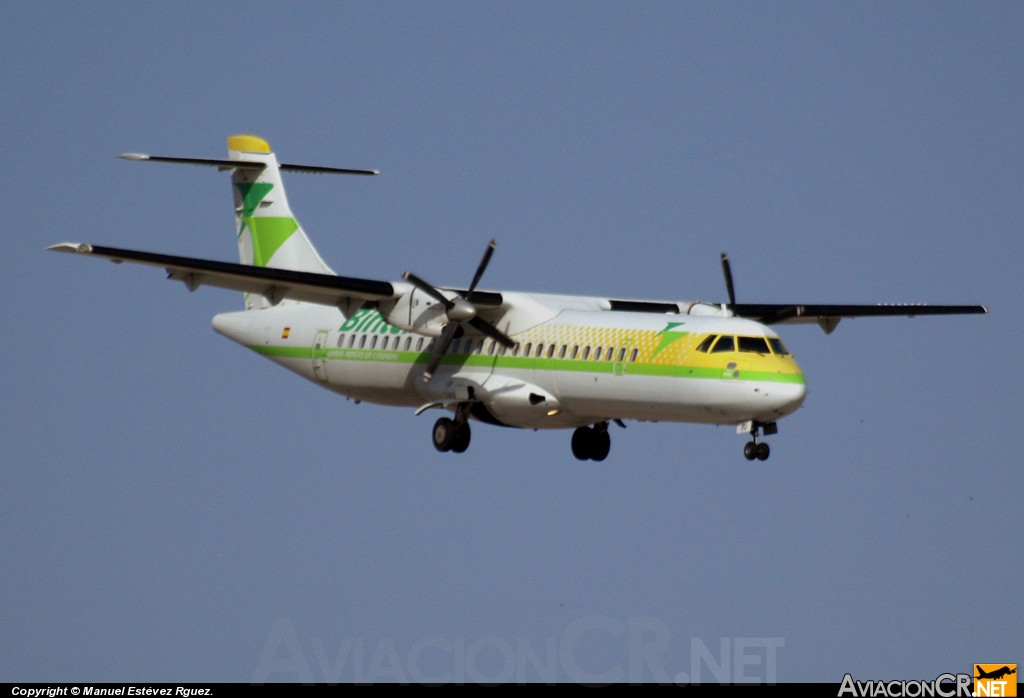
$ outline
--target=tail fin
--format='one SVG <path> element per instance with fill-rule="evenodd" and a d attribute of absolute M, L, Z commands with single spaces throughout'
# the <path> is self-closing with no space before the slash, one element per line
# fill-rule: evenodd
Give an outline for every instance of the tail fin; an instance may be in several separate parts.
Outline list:
<path fill-rule="evenodd" d="M 289 206 L 276 157 L 265 140 L 251 135 L 237 135 L 228 138 L 229 160 L 262 164 L 260 168 L 237 168 L 232 171 L 232 179 L 240 260 L 244 264 L 326 274 L 334 274 L 317 252 L 294 216 Z"/>
<path fill-rule="evenodd" d="M 118 157 L 129 160 L 214 167 L 232 172 L 238 243 L 241 263 L 249 265 L 333 275 L 334 273 L 321 258 L 294 217 L 288 204 L 280 171 L 331 174 L 360 175 L 377 175 L 378 171 L 279 163 L 265 140 L 251 135 L 236 135 L 228 138 L 229 159 L 219 159 L 159 156 L 137 153 L 124 153 Z M 268 307 L 273 304 L 267 298 L 258 304 L 250 294 L 246 294 L 246 308 Z"/>

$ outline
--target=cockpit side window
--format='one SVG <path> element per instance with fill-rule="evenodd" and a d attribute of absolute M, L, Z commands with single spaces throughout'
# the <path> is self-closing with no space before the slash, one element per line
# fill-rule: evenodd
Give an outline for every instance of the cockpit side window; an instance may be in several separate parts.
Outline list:
<path fill-rule="evenodd" d="M 717 335 L 709 335 L 699 344 L 696 350 L 707 354 L 712 344 L 717 337 Z"/>
<path fill-rule="evenodd" d="M 740 352 L 755 353 L 766 355 L 770 353 L 767 341 L 764 337 L 741 337 L 738 338 Z"/>
<path fill-rule="evenodd" d="M 735 352 L 735 342 L 733 336 L 721 336 L 712 349 L 712 353 L 731 352 Z"/>
<path fill-rule="evenodd" d="M 768 338 L 768 341 L 771 347 L 774 354 L 782 356 L 786 356 L 790 354 L 779 338 Z"/>

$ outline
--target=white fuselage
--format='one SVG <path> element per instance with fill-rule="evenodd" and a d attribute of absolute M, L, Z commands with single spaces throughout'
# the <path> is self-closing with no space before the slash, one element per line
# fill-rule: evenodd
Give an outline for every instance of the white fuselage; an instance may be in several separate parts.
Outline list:
<path fill-rule="evenodd" d="M 564 309 L 541 314 L 546 319 L 510 335 L 518 344 L 510 350 L 472 332 L 457 340 L 432 379 L 424 382 L 422 372 L 434 339 L 390 325 L 375 311 L 361 311 L 347 318 L 335 307 L 285 302 L 278 307 L 219 314 L 212 325 L 220 333 L 321 386 L 357 400 L 395 406 L 451 408 L 460 403 L 475 402 L 487 409 L 471 413 L 476 419 L 525 428 L 567 428 L 615 419 L 732 424 L 750 421 L 769 423 L 796 410 L 804 401 L 806 386 L 793 357 L 754 354 L 706 354 L 696 349 L 696 340 L 713 334 L 776 338 L 774 332 L 754 321 L 732 318 L 600 310 Z M 543 304 L 544 297 L 531 293 L 531 301 Z"/>

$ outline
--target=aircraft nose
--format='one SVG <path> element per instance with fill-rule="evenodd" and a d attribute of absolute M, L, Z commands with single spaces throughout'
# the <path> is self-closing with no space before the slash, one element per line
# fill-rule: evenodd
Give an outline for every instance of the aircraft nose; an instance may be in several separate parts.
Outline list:
<path fill-rule="evenodd" d="M 802 381 L 798 383 L 789 383 L 776 386 L 772 394 L 775 404 L 774 409 L 780 416 L 789 414 L 797 410 L 803 403 L 805 399 L 807 390 L 806 383 Z"/>

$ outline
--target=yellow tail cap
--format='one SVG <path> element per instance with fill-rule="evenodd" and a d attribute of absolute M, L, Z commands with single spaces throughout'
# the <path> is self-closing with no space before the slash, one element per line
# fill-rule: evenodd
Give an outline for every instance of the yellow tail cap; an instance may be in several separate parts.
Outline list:
<path fill-rule="evenodd" d="M 263 139 L 253 135 L 247 134 L 230 136 L 227 140 L 228 150 L 232 151 L 262 153 L 267 153 L 271 152 L 269 144 Z"/>

